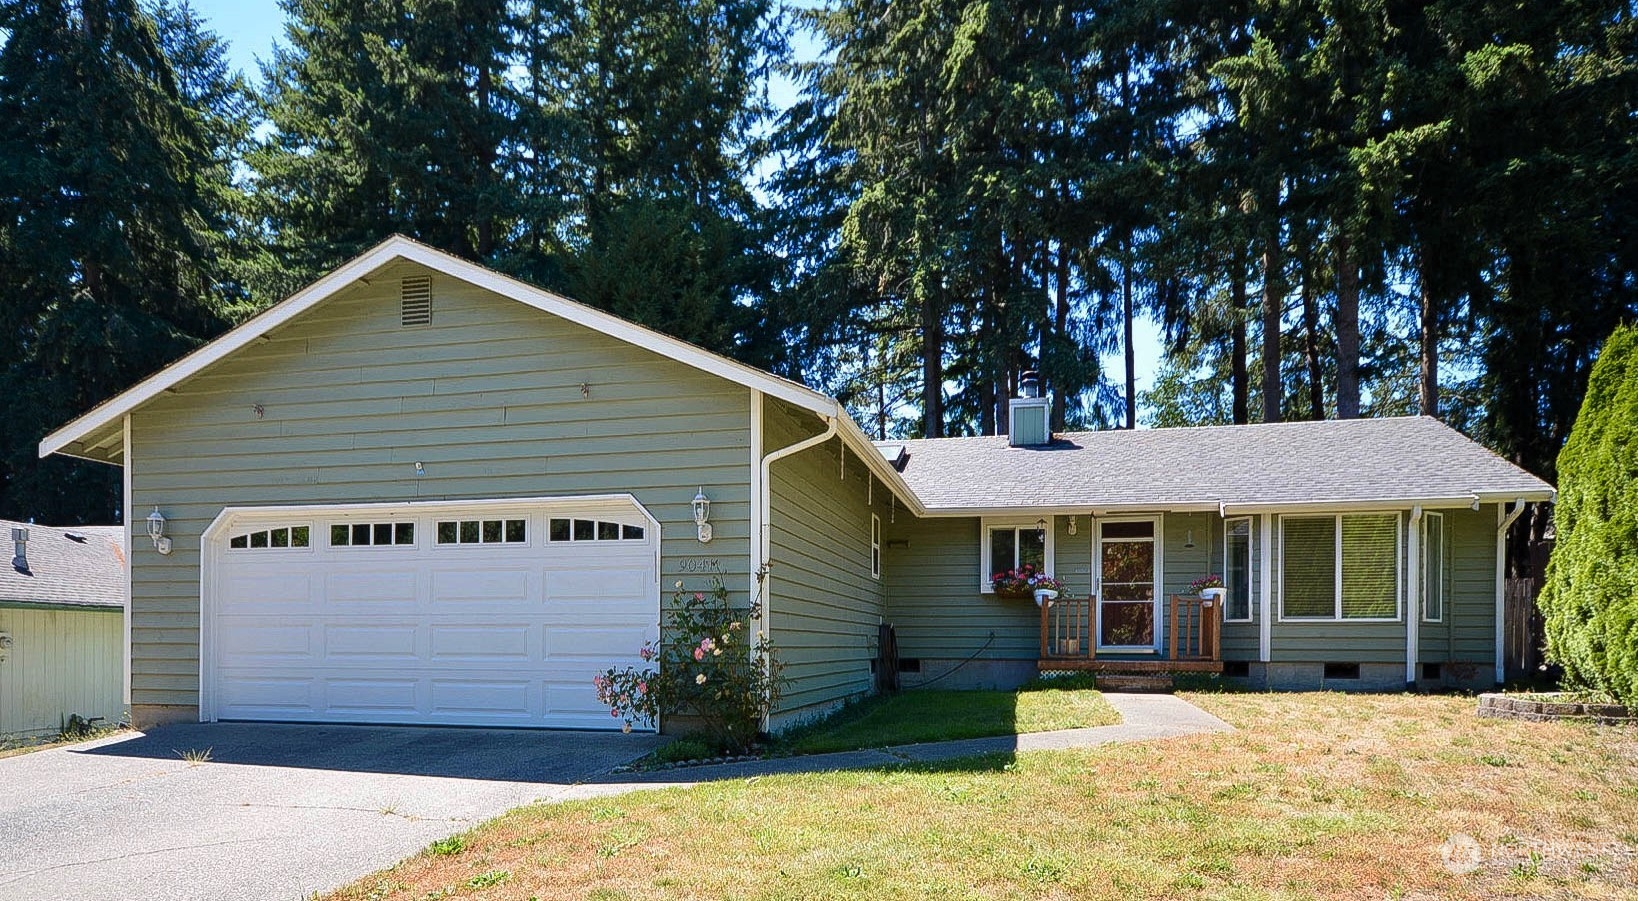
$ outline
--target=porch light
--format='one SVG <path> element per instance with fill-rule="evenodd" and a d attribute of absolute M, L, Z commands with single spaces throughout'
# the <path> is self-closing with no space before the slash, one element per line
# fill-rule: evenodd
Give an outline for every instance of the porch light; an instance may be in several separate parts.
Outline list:
<path fill-rule="evenodd" d="M 712 528 L 709 522 L 709 516 L 710 500 L 705 496 L 701 487 L 692 502 L 693 516 L 697 528 L 698 540 L 702 543 L 706 543 L 712 540 Z"/>
<path fill-rule="evenodd" d="M 1039 538 L 1044 542 L 1046 535 L 1047 523 L 1044 518 L 1039 518 L 1036 524 Z"/>
<path fill-rule="evenodd" d="M 148 535 L 153 540 L 156 551 L 163 555 L 167 555 L 171 553 L 172 546 L 171 539 L 165 535 L 166 518 L 160 513 L 159 508 L 155 506 L 153 512 L 146 518 Z"/>
<path fill-rule="evenodd" d="M 1188 529 L 1186 532 L 1186 539 L 1184 545 L 1185 548 L 1192 549 L 1196 547 L 1192 529 Z"/>

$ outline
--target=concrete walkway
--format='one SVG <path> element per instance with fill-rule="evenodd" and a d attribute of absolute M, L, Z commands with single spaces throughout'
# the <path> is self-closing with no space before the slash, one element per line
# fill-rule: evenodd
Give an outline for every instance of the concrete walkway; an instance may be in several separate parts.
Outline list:
<path fill-rule="evenodd" d="M 799 756 L 648 772 L 611 774 L 571 790 L 557 799 L 611 794 L 611 788 L 650 785 L 684 786 L 711 781 L 775 774 L 817 772 L 937 762 L 997 753 L 1085 748 L 1106 744 L 1176 737 L 1202 733 L 1235 731 L 1228 723 L 1182 699 L 1171 695 L 1104 693 L 1103 698 L 1121 714 L 1122 723 L 1107 726 L 897 746 L 888 748 Z"/>

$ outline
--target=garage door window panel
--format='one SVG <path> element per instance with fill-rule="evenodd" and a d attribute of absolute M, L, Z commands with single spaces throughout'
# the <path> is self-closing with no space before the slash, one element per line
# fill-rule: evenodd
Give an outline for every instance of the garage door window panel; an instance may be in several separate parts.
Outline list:
<path fill-rule="evenodd" d="M 231 535 L 228 544 L 230 550 L 255 550 L 306 549 L 310 547 L 310 525 L 272 527 Z"/>
<path fill-rule="evenodd" d="M 522 518 L 495 519 L 439 520 L 436 524 L 436 542 L 440 545 L 527 545 L 528 527 L 527 520 Z"/>
<path fill-rule="evenodd" d="M 645 527 L 603 520 L 560 517 L 551 517 L 548 524 L 548 543 L 598 542 L 643 541 L 646 537 Z"/>
<path fill-rule="evenodd" d="M 330 546 L 337 547 L 415 546 L 415 522 L 379 522 L 375 523 L 337 523 L 330 526 Z"/>

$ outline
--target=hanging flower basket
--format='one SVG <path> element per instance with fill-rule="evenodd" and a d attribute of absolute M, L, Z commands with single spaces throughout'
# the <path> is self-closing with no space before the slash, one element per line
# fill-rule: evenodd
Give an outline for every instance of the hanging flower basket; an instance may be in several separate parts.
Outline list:
<path fill-rule="evenodd" d="M 1004 599 L 1027 600 L 1034 600 L 1036 592 L 1042 590 L 1060 592 L 1063 587 L 1061 582 L 1049 575 L 1038 571 L 1032 566 L 1027 564 L 1022 567 L 997 573 L 992 576 L 992 586 L 996 595 Z"/>

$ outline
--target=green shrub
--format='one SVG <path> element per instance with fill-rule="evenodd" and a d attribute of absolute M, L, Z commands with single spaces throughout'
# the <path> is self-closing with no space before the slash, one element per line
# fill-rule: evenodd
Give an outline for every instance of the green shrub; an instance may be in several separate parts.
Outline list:
<path fill-rule="evenodd" d="M 1563 667 L 1570 686 L 1602 691 L 1629 705 L 1638 703 L 1638 329 L 1623 326 L 1608 339 L 1590 376 L 1587 394 L 1567 442 L 1558 459 L 1559 495 L 1555 512 L 1556 544 L 1538 603 L 1545 619 L 1548 658 Z"/>

